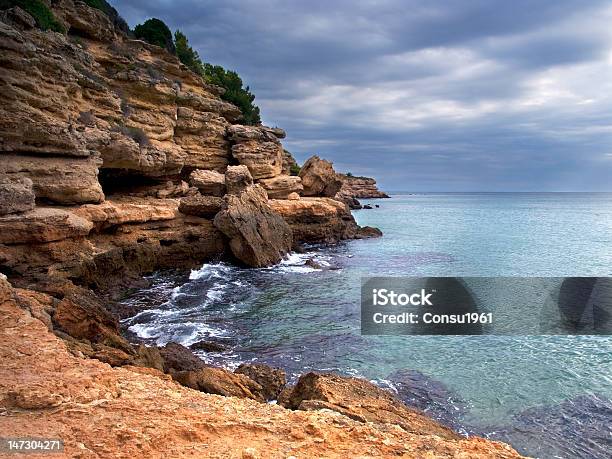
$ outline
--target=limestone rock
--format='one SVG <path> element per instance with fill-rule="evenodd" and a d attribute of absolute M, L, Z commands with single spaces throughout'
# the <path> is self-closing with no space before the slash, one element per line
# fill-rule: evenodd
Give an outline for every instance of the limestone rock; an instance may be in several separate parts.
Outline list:
<path fill-rule="evenodd" d="M 248 187 L 253 184 L 253 179 L 247 167 L 243 165 L 239 166 L 228 166 L 225 176 L 225 183 L 228 194 L 239 194 Z"/>
<path fill-rule="evenodd" d="M 33 182 L 33 189 L 37 199 L 43 199 L 60 204 L 97 203 L 104 201 L 104 194 L 98 180 L 98 168 L 101 163 L 97 157 L 86 158 L 46 157 L 28 156 L 8 154 L 0 154 L 0 176 L 11 177 L 16 179 L 27 178 Z"/>
<path fill-rule="evenodd" d="M 364 379 L 349 377 L 345 377 L 330 373 L 319 373 L 311 372 L 301 376 L 288 398 L 287 407 L 293 409 L 310 410 L 329 409 L 361 422 L 368 422 L 398 425 L 407 431 L 419 435 L 427 433 L 436 435 L 447 440 L 457 440 L 462 438 L 449 428 L 440 425 L 423 414 L 406 406 L 389 392 L 384 390 Z"/>
<path fill-rule="evenodd" d="M 69 32 L 75 34 L 92 38 L 99 40 L 108 41 L 114 40 L 116 36 L 113 24 L 110 19 L 105 13 L 98 9 L 89 7 L 84 2 L 74 1 L 74 6 L 71 8 L 66 8 L 62 10 L 64 20 L 68 25 Z"/>
<path fill-rule="evenodd" d="M 81 206 L 74 211 L 75 214 L 86 219 L 94 224 L 97 229 L 100 230 L 113 226 L 127 224 L 144 223 L 152 221 L 172 220 L 176 217 L 177 209 L 177 201 L 173 199 L 162 199 L 122 197 L 110 201 L 106 201 L 100 204 L 89 204 Z"/>
<path fill-rule="evenodd" d="M 339 194 L 359 199 L 376 198 L 390 198 L 387 194 L 378 190 L 375 179 L 366 177 L 360 177 L 343 174 L 338 174 L 338 175 L 342 182 L 342 186 L 339 192 Z"/>
<path fill-rule="evenodd" d="M 28 211 L 33 209 L 35 204 L 35 196 L 32 187 L 32 181 L 26 177 L 6 177 L 0 177 L 0 215 L 10 214 L 24 212 Z"/>
<path fill-rule="evenodd" d="M 268 401 L 276 399 L 286 384 L 286 373 L 281 369 L 277 368 L 273 368 L 267 365 L 261 364 L 241 364 L 235 371 L 235 373 L 245 375 L 260 385 L 262 389 L 259 393 L 260 393 L 264 400 Z"/>
<path fill-rule="evenodd" d="M 283 149 L 274 130 L 261 126 L 251 126 L 233 125 L 228 128 L 228 133 L 230 140 L 233 144 L 232 149 L 232 155 L 239 163 L 247 166 L 253 178 L 258 179 L 275 177 L 281 173 L 282 169 Z"/>
<path fill-rule="evenodd" d="M 212 367 L 206 367 L 195 371 L 182 371 L 173 374 L 173 378 L 181 384 L 187 387 L 207 393 L 231 397 L 246 398 L 263 401 L 263 400 L 258 394 L 262 390 L 261 386 L 247 376 L 240 374 L 235 374 L 225 369 Z"/>
<path fill-rule="evenodd" d="M 310 158 L 305 162 L 300 171 L 299 176 L 302 180 L 303 190 L 303 196 L 312 196 L 331 197 L 335 196 L 342 186 L 342 182 L 338 177 L 331 162 L 321 159 L 315 155 Z"/>
<path fill-rule="evenodd" d="M 222 171 L 229 165 L 230 154 L 230 144 L 226 136 L 226 129 L 229 124 L 225 118 L 215 113 L 198 111 L 187 107 L 178 107 L 177 114 L 177 125 L 174 133 L 176 142 L 180 145 L 187 154 L 184 165 L 191 168 L 212 169 Z"/>
<path fill-rule="evenodd" d="M 258 182 L 266 191 L 270 199 L 285 199 L 292 193 L 299 193 L 303 191 L 300 177 L 285 175 L 279 175 L 272 178 L 259 180 Z"/>
<path fill-rule="evenodd" d="M 120 336 L 119 325 L 117 321 L 106 309 L 94 293 L 83 289 L 79 289 L 69 293 L 58 303 L 53 314 L 52 319 L 54 326 L 65 332 L 74 338 L 87 340 L 93 343 L 98 343 L 119 349 L 124 352 L 132 353 L 132 349 L 128 342 Z"/>
<path fill-rule="evenodd" d="M 71 212 L 54 208 L 37 207 L 33 210 L 20 214 L 11 214 L 0 217 L 0 244 L 24 244 L 41 243 L 85 236 L 92 230 L 93 224 L 87 220 Z"/>
<path fill-rule="evenodd" d="M 197 196 L 184 197 L 180 200 L 179 211 L 185 214 L 208 218 L 214 217 L 222 208 L 224 201 L 220 197 L 195 195 Z"/>
<path fill-rule="evenodd" d="M 362 228 L 357 225 L 345 203 L 329 198 L 317 198 L 307 197 L 296 200 L 282 200 L 274 199 L 269 201 L 270 207 L 283 217 L 292 229 L 294 241 L 299 242 L 324 242 L 331 243 L 346 239 L 381 236 L 380 231 L 376 229 Z"/>
<path fill-rule="evenodd" d="M 222 197 L 225 193 L 226 189 L 225 180 L 225 175 L 212 170 L 195 170 L 190 174 L 189 179 L 190 185 L 197 187 L 201 194 Z"/>
<path fill-rule="evenodd" d="M 236 258 L 245 264 L 252 267 L 260 267 L 269 266 L 279 262 L 286 253 L 291 249 L 292 243 L 291 229 L 280 216 L 270 208 L 265 191 L 258 185 L 253 185 L 246 188 L 238 194 L 226 194 L 224 208 L 215 216 L 214 225 L 230 239 L 229 243 L 231 251 Z M 228 181 L 228 191 L 232 191 L 234 187 Z M 229 167 L 226 177 L 230 177 Z"/>
<path fill-rule="evenodd" d="M 352 210 L 359 209 L 363 209 L 361 204 L 353 195 L 347 193 L 341 189 L 334 197 L 334 199 L 344 203 Z"/>

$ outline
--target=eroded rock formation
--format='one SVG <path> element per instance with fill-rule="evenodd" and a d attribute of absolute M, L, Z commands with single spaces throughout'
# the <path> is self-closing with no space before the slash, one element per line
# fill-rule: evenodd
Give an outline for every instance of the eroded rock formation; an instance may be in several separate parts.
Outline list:
<path fill-rule="evenodd" d="M 339 195 L 351 196 L 358 199 L 379 198 L 390 198 L 387 194 L 379 190 L 376 184 L 376 180 L 372 178 L 355 176 L 343 174 L 338 174 L 342 182 L 342 186 L 339 191 Z"/>
<path fill-rule="evenodd" d="M 359 450 L 371 455 L 437 453 L 448 456 L 466 452 L 472 456 L 517 457 L 508 446 L 488 441 L 439 435 L 443 428 L 419 413 L 407 415 L 398 407 L 391 418 L 374 418 L 352 406 L 341 414 L 339 398 L 328 400 L 330 411 L 304 412 L 303 383 L 284 396 L 293 403 L 302 396 L 297 412 L 260 402 L 281 396 L 285 383 L 283 371 L 259 365 L 244 366 L 235 372 L 209 366 L 176 342 L 160 347 L 130 344 L 121 334 L 117 319 L 107 307 L 128 286 L 143 282 L 142 275 L 160 268 L 189 268 L 229 252 L 249 267 L 276 264 L 291 248 L 292 242 L 327 241 L 379 235 L 375 229 L 358 227 L 345 204 L 332 199 L 341 184 L 325 167 L 308 167 L 300 177 L 289 177 L 292 164 L 280 141 L 286 134 L 279 128 L 240 125 L 240 109 L 220 99 L 221 89 L 206 84 L 163 49 L 129 38 L 121 21 L 79 1 L 61 0 L 48 3 L 68 34 L 39 31 L 33 18 L 18 7 L 0 13 L 0 270 L 7 274 L 15 288 L 0 273 L 0 403 L 2 436 L 62 437 L 68 456 L 96 456 L 175 457 L 199 455 L 256 457 L 260 455 L 345 456 Z M 300 198 L 301 193 L 317 197 Z"/>

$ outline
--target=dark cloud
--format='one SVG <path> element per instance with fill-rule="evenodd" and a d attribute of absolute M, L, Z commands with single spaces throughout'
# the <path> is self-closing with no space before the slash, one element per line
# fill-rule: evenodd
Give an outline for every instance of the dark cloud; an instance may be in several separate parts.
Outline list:
<path fill-rule="evenodd" d="M 612 190 L 609 179 L 612 169 L 612 35 L 609 29 L 612 9 L 607 1 L 486 0 L 444 1 L 272 1 L 126 0 L 113 3 L 132 26 L 152 16 L 184 31 L 203 59 L 237 70 L 255 93 L 266 123 L 284 127 L 289 134 L 285 144 L 301 162 L 314 152 L 333 159 L 338 169 L 377 177 L 384 188 L 395 190 Z"/>

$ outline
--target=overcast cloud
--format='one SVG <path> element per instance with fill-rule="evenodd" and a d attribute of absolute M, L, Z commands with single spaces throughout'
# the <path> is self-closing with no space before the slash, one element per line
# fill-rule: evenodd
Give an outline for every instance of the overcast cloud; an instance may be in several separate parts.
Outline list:
<path fill-rule="evenodd" d="M 403 1 L 283 1 L 113 0 L 113 4 L 132 27 L 150 17 L 162 18 L 173 30 L 180 27 L 203 59 L 237 71 L 254 92 L 266 124 L 287 129 L 286 146 L 301 163 L 315 153 L 332 160 L 337 170 L 372 176 L 387 190 L 436 191 L 612 191 L 612 5 L 607 1 L 523 0 Z"/>

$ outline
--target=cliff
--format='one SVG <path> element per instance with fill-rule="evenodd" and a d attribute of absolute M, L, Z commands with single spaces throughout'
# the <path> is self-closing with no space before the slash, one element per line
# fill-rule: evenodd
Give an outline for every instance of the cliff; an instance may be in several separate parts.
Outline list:
<path fill-rule="evenodd" d="M 0 46 L 2 50 L 0 110 L 0 194 L 3 198 L 0 214 L 0 270 L 22 285 L 74 282 L 98 288 L 114 284 L 117 278 L 128 281 L 156 268 L 172 266 L 188 267 L 227 253 L 246 265 L 261 266 L 276 263 L 292 247 L 305 241 L 318 242 L 317 233 L 308 233 L 291 213 L 285 213 L 289 224 L 280 223 L 278 214 L 268 206 L 267 198 L 299 200 L 303 190 L 300 178 L 283 173 L 282 129 L 240 125 L 240 110 L 219 97 L 223 89 L 208 85 L 165 50 L 128 37 L 106 14 L 79 1 L 65 0 L 51 3 L 53 12 L 68 34 L 39 31 L 31 17 L 18 7 L 3 11 L 0 26 Z M 347 209 L 339 209 L 314 196 L 312 206 L 300 206 L 300 215 L 329 225 L 324 242 L 375 234 L 369 230 L 362 234 Z M 259 195 L 262 199 L 226 199 L 226 168 L 239 164 L 248 168 L 249 196 Z M 236 215 L 247 211 L 249 223 L 238 228 L 214 217 L 221 209 Z M 257 224 L 283 230 L 284 240 L 265 241 L 255 236 Z M 212 208 L 205 197 L 221 197 Z M 308 208 L 318 213 L 308 217 Z"/>
<path fill-rule="evenodd" d="M 387 194 L 379 190 L 376 184 L 376 180 L 372 178 L 355 176 L 343 174 L 339 174 L 342 182 L 342 186 L 339 192 L 358 199 L 379 198 L 390 198 Z"/>
<path fill-rule="evenodd" d="M 295 176 L 290 175 L 292 164 L 280 143 L 286 134 L 279 128 L 240 125 L 241 111 L 220 98 L 222 89 L 208 85 L 165 50 L 128 37 L 122 21 L 80 1 L 60 0 L 47 3 L 64 33 L 40 30 L 34 18 L 17 6 L 0 12 L 0 273 L 0 357 L 3 363 L 0 379 L 0 436 L 60 437 L 65 441 L 68 457 L 180 457 L 194 454 L 221 457 L 345 456 L 359 450 L 369 455 L 441 456 L 517 457 L 508 446 L 476 438 L 466 439 L 411 409 L 367 381 L 335 376 L 302 376 L 295 389 L 287 388 L 283 370 L 248 364 L 235 372 L 207 366 L 184 347 L 172 343 L 162 348 L 134 345 L 121 336 L 119 322 L 111 312 L 114 299 L 128 287 L 142 283 L 142 275 L 160 268 L 190 268 L 212 258 L 226 257 L 249 266 L 270 266 L 303 242 L 336 242 L 343 239 L 380 236 L 375 228 L 359 228 L 345 203 L 335 199 L 344 183 L 324 160 L 314 159 Z M 262 403 L 278 397 L 280 407 Z"/>

